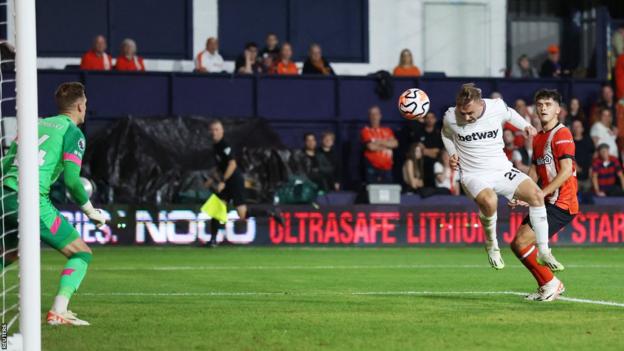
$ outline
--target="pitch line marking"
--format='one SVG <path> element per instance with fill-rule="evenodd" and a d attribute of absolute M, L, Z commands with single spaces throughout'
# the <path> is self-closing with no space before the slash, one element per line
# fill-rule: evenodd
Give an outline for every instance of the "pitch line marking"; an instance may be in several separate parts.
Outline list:
<path fill-rule="evenodd" d="M 491 267 L 485 264 L 477 264 L 455 265 L 410 264 L 410 265 L 318 265 L 307 266 L 303 265 L 275 266 L 221 266 L 217 265 L 213 266 L 139 266 L 131 267 L 129 266 L 89 267 L 89 271 L 133 271 L 137 270 L 150 271 L 200 271 L 204 270 L 209 271 L 236 270 L 353 270 L 376 269 L 433 269 L 437 268 L 442 269 L 490 269 Z M 594 265 L 566 264 L 566 267 L 571 268 L 602 269 L 619 269 L 624 268 L 624 265 Z M 57 271 L 58 267 L 41 267 L 45 271 Z M 521 265 L 508 265 L 507 268 L 517 269 L 525 267 Z"/>
<path fill-rule="evenodd" d="M 425 296 L 448 295 L 502 295 L 525 296 L 529 293 L 513 291 L 375 291 L 353 292 L 330 292 L 324 293 L 320 292 L 312 293 L 288 292 L 221 292 L 217 291 L 215 292 L 171 292 L 167 293 L 131 292 L 91 293 L 77 293 L 77 295 L 86 296 L 131 297 L 137 296 L 144 297 L 197 297 L 220 296 L 229 296 L 233 297 L 240 296 L 325 296 L 340 295 L 363 296 Z M 557 300 L 574 303 L 600 305 L 618 307 L 624 308 L 624 303 L 618 302 L 577 298 L 561 296 Z"/>

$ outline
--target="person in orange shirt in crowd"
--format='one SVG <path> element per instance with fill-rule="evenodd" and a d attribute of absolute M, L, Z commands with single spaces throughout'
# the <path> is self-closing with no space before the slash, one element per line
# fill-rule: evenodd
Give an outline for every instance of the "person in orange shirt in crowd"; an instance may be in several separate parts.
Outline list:
<path fill-rule="evenodd" d="M 412 52 L 408 49 L 404 49 L 401 51 L 399 65 L 394 69 L 393 74 L 394 76 L 413 77 L 417 77 L 421 75 L 421 72 L 418 67 L 414 65 L 413 60 Z"/>
<path fill-rule="evenodd" d="M 112 69 L 112 57 L 106 53 L 107 45 L 105 37 L 101 35 L 99 35 L 94 38 L 93 43 L 93 47 L 82 56 L 81 61 L 80 68 L 84 70 L 105 70 L 107 71 Z"/>
<path fill-rule="evenodd" d="M 281 48 L 280 53 L 280 59 L 275 64 L 274 73 L 282 75 L 298 75 L 298 69 L 295 64 L 291 59 L 293 54 L 292 47 L 289 43 L 284 43 Z"/>
<path fill-rule="evenodd" d="M 119 71 L 145 71 L 145 67 L 143 62 L 143 58 L 137 55 L 136 54 L 137 49 L 135 41 L 131 39 L 127 38 L 122 41 L 121 50 L 121 54 L 117 57 L 116 62 L 115 69 Z"/>
<path fill-rule="evenodd" d="M 372 106 L 369 110 L 369 117 L 370 125 L 364 127 L 361 131 L 360 136 L 362 144 L 365 146 L 364 154 L 365 168 L 365 180 L 367 184 L 376 183 L 392 183 L 393 152 L 398 146 L 398 142 L 391 129 L 380 125 L 382 117 L 381 111 L 378 106 Z"/>

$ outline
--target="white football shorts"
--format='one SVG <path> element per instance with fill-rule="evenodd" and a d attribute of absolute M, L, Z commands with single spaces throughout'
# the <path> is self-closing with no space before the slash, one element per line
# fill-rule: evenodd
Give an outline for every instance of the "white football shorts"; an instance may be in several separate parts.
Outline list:
<path fill-rule="evenodd" d="M 513 167 L 511 166 L 506 170 L 494 170 L 486 172 L 469 173 L 461 172 L 461 183 L 464 189 L 470 197 L 474 199 L 484 189 L 491 189 L 496 193 L 505 197 L 509 200 L 513 199 L 515 192 L 518 187 L 524 180 L 529 179 L 529 176 Z"/>

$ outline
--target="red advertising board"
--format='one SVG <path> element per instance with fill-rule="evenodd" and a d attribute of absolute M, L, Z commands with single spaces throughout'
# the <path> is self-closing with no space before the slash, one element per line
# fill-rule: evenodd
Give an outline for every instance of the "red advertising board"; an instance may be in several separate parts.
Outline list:
<path fill-rule="evenodd" d="M 218 240 L 238 245 L 331 246 L 432 246 L 480 245 L 485 238 L 475 206 L 447 206 L 443 209 L 430 206 L 386 206 L 358 205 L 356 206 L 326 207 L 319 210 L 306 206 L 290 206 L 282 208 L 285 221 L 284 227 L 266 218 L 250 219 L 245 233 L 235 233 L 233 223 L 228 222 L 225 229 L 219 231 Z M 107 245 L 200 245 L 211 240 L 209 218 L 195 207 L 174 206 L 157 208 L 146 206 L 108 206 L 103 209 L 111 221 L 110 225 L 99 230 L 77 209 L 65 209 L 61 212 L 74 224 L 87 243 Z M 619 206 L 584 206 L 571 224 L 562 230 L 553 240 L 560 245 L 624 245 L 624 213 Z M 499 239 L 509 244 L 527 213 L 500 207 L 498 227 Z M 230 212 L 231 218 L 235 219 L 235 212 Z"/>

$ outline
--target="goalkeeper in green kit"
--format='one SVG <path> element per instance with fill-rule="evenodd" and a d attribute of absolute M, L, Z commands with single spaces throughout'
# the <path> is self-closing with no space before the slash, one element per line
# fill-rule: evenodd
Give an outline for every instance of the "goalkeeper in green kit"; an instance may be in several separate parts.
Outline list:
<path fill-rule="evenodd" d="M 62 173 L 65 185 L 75 201 L 86 215 L 90 219 L 99 227 L 105 224 L 105 219 L 100 210 L 94 209 L 84 188 L 79 179 L 82 159 L 85 149 L 85 137 L 77 126 L 84 122 L 87 102 L 84 86 L 76 81 L 60 84 L 56 91 L 55 98 L 60 115 L 38 120 L 39 150 L 40 234 L 43 241 L 60 252 L 69 259 L 61 272 L 60 285 L 52 307 L 47 316 L 47 323 L 53 325 L 89 325 L 88 322 L 78 319 L 76 314 L 68 310 L 69 300 L 81 284 L 92 258 L 92 252 L 76 230 L 60 213 L 53 205 L 49 198 L 50 187 Z M 19 166 L 16 161 L 18 142 L 13 142 L 2 163 L 4 173 L 2 205 L 4 232 L 13 232 L 12 237 L 6 239 L 13 248 L 17 246 L 16 230 L 18 225 L 17 221 L 18 197 L 18 172 Z M 6 250 L 5 255 L 5 266 L 17 260 L 16 250 Z"/>

